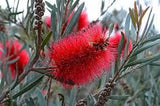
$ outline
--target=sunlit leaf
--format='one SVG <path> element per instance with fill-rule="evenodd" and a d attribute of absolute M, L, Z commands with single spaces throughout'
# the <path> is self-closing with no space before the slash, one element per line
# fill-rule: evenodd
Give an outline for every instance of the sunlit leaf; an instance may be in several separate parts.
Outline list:
<path fill-rule="evenodd" d="M 52 34 L 52 31 L 50 31 L 46 36 L 46 37 L 43 41 L 41 46 L 41 50 L 42 48 L 44 51 L 44 47 L 48 42 L 49 41 Z"/>
<path fill-rule="evenodd" d="M 141 16 L 140 17 L 138 24 L 139 28 L 141 26 L 142 20 L 144 16 L 149 8 L 148 6 L 143 12 Z"/>
<path fill-rule="evenodd" d="M 129 12 L 131 17 L 134 28 L 136 28 L 136 21 L 134 15 L 134 14 L 131 8 L 129 8 Z"/>
<path fill-rule="evenodd" d="M 138 12 L 136 2 L 135 0 L 134 5 L 134 12 L 135 22 L 138 23 Z"/>

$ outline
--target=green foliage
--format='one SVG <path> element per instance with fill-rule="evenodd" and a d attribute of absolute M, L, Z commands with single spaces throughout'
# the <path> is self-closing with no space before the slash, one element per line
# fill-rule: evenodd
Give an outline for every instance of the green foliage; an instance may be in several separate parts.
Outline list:
<path fill-rule="evenodd" d="M 56 3 L 50 3 L 46 1 L 45 2 L 47 9 L 50 13 L 51 17 L 51 28 L 47 28 L 43 23 L 41 31 L 42 31 L 40 38 L 42 41 L 38 50 L 43 51 L 38 53 L 38 58 L 34 61 L 36 54 L 37 50 L 37 43 L 38 33 L 34 29 L 35 22 L 34 5 L 34 0 L 28 0 L 27 5 L 27 12 L 25 15 L 23 11 L 18 11 L 19 1 L 21 0 L 17 0 L 15 7 L 11 7 L 8 0 L 6 0 L 7 8 L 5 9 L 0 8 L 0 26 L 2 22 L 2 24 L 9 30 L 0 31 L 0 42 L 5 46 L 5 42 L 9 39 L 16 39 L 20 41 L 24 44 L 20 51 L 25 48 L 29 52 L 30 58 L 30 62 L 25 68 L 23 73 L 24 75 L 19 76 L 17 72 L 14 80 L 11 79 L 11 74 L 8 65 L 14 63 L 19 59 L 18 57 L 12 60 L 7 59 L 5 64 L 0 60 L 0 72 L 3 72 L 2 78 L 0 75 L 0 103 L 3 103 L 5 105 L 10 105 L 17 106 L 15 105 L 26 106 L 74 106 L 82 99 L 87 106 L 94 106 L 99 98 L 100 93 L 104 90 L 108 82 L 116 82 L 116 86 L 111 90 L 112 92 L 110 96 L 105 99 L 110 99 L 104 104 L 107 106 L 135 105 L 144 106 L 149 106 L 153 105 L 158 106 L 160 105 L 160 90 L 160 70 L 159 72 L 160 64 L 160 54 L 159 50 L 160 44 L 160 34 L 157 34 L 153 26 L 154 15 L 152 14 L 152 10 L 148 7 L 142 11 L 142 7 L 134 3 L 134 9 L 129 8 L 129 11 L 125 12 L 122 10 L 118 11 L 114 10 L 113 12 L 109 13 L 107 10 L 116 0 L 105 10 L 105 0 L 102 0 L 101 7 L 101 11 L 100 9 L 102 15 L 107 14 L 102 18 L 103 25 L 109 27 L 109 36 L 114 32 L 114 23 L 119 23 L 120 28 L 125 31 L 121 33 L 122 35 L 118 48 L 117 58 L 114 64 L 110 69 L 111 72 L 104 73 L 101 77 L 96 79 L 90 83 L 79 87 L 75 86 L 71 89 L 65 88 L 60 84 L 56 80 L 49 72 L 55 68 L 45 63 L 50 63 L 47 56 L 44 52 L 49 48 L 48 44 L 62 38 L 62 37 L 66 36 L 72 32 L 82 11 L 85 6 L 85 3 L 80 4 L 79 0 L 56 0 Z M 132 41 L 132 50 L 128 53 L 129 42 Z M 148 11 L 149 12 L 146 23 L 144 23 L 144 17 Z M 125 43 L 125 34 L 126 36 L 126 44 L 124 52 L 123 49 Z M 141 28 L 142 24 L 145 25 L 144 29 Z M 71 16 L 70 22 L 67 22 L 70 16 Z M 3 52 L 7 51 L 5 47 Z M 126 19 L 123 18 L 125 13 Z M 125 55 L 121 55 L 123 51 Z M 110 81 L 109 77 L 112 77 L 111 81 Z M 109 17 L 108 14 L 112 14 Z M 125 23 L 123 26 L 123 22 Z M 1 55 L 0 59 L 2 59 Z"/>

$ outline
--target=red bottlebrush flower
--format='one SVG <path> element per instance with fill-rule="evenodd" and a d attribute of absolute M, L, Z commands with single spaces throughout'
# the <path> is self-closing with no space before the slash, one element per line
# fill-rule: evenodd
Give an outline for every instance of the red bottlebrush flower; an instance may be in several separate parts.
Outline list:
<path fill-rule="evenodd" d="M 45 90 L 43 90 L 41 91 L 42 95 L 46 95 L 47 93 L 47 91 Z"/>
<path fill-rule="evenodd" d="M 88 16 L 86 12 L 86 10 L 83 10 L 79 18 L 78 23 L 78 29 L 77 27 L 78 31 L 85 27 L 89 25 L 90 22 L 89 21 Z"/>
<path fill-rule="evenodd" d="M 120 32 L 117 32 L 111 36 L 109 40 L 109 44 L 108 47 L 111 48 L 118 48 L 120 40 L 121 40 L 121 36 L 122 36 Z M 124 44 L 122 50 L 122 55 L 123 55 L 125 47 L 127 42 L 125 33 L 124 35 L 125 39 L 124 40 Z M 130 52 L 132 48 L 132 44 L 131 40 L 129 40 L 128 51 L 129 52 Z"/>
<path fill-rule="evenodd" d="M 45 23 L 49 29 L 51 26 L 51 17 L 48 16 L 47 18 L 46 16 Z"/>
<path fill-rule="evenodd" d="M 21 50 L 22 49 L 22 45 L 16 40 L 11 41 L 10 39 L 9 41 L 7 41 L 5 45 L 6 47 L 6 52 L 4 56 L 5 56 L 5 57 L 1 57 L 2 56 L 4 55 L 1 54 L 3 54 L 1 50 L 0 52 L 0 56 L 3 60 L 0 61 L 4 62 L 2 61 L 7 58 L 9 58 L 9 62 L 10 61 L 17 58 L 19 59 L 14 63 L 10 64 L 9 67 L 11 71 L 12 78 L 15 78 L 15 73 L 17 72 L 15 72 L 18 68 L 18 74 L 20 75 L 23 71 L 24 66 L 28 64 L 29 60 L 29 56 L 27 51 L 25 49 Z M 4 48 L 2 44 L 1 44 L 0 48 L 3 50 Z"/>
<path fill-rule="evenodd" d="M 53 73 L 57 80 L 61 82 L 65 85 L 69 84 L 70 85 L 75 85 L 73 84 L 79 85 L 87 83 L 94 79 L 96 76 L 98 77 L 107 69 L 111 66 L 111 64 L 115 59 L 115 55 L 113 51 L 113 50 L 114 48 L 110 48 L 109 49 L 107 45 L 104 45 L 106 40 L 105 32 L 104 32 L 101 24 L 98 23 L 91 25 L 85 29 L 84 29 L 77 33 L 73 34 L 73 33 L 62 39 L 56 42 L 51 45 L 51 49 L 49 55 L 52 61 L 52 65 L 56 65 L 58 67 L 57 68 Z M 117 49 L 116 47 L 116 50 L 114 50 L 115 52 Z"/>

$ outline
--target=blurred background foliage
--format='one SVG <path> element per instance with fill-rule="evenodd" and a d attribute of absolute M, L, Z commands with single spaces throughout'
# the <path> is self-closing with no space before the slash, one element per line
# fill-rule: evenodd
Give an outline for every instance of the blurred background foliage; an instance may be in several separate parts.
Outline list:
<path fill-rule="evenodd" d="M 121 59 L 118 64 L 119 66 L 113 65 L 109 72 L 104 73 L 100 78 L 96 78 L 92 83 L 78 87 L 75 86 L 71 89 L 62 87 L 62 85 L 47 74 L 47 76 L 45 70 L 40 70 L 36 72 L 30 72 L 24 79 L 24 80 L 17 84 L 16 79 L 13 81 L 9 79 L 10 75 L 7 75 L 7 69 L 2 71 L 2 64 L 0 71 L 4 73 L 0 78 L 0 96 L 2 96 L 4 91 L 9 89 L 9 91 L 4 99 L 1 100 L 1 104 L 6 105 L 17 106 L 73 106 L 81 99 L 86 98 L 87 102 L 87 106 L 92 106 L 96 103 L 97 97 L 93 96 L 104 88 L 106 84 L 109 80 L 109 78 L 113 78 L 117 70 L 121 73 L 119 75 L 116 79 L 116 85 L 112 91 L 108 101 L 106 103 L 107 106 L 122 106 L 120 105 L 129 106 L 160 106 L 160 51 L 159 53 L 160 46 L 160 36 L 155 29 L 153 24 L 154 14 L 152 14 L 152 10 L 150 7 L 147 11 L 149 13 L 147 22 L 143 23 L 143 16 L 145 14 L 145 8 L 141 8 L 140 5 L 135 5 L 133 9 L 131 8 L 126 11 L 122 9 L 121 11 L 115 10 L 109 13 L 104 7 L 104 0 L 101 0 L 102 4 L 101 10 L 102 16 L 98 17 L 105 25 L 111 29 L 113 29 L 111 24 L 117 24 L 118 30 L 125 30 L 126 36 L 127 34 L 127 39 L 131 38 L 133 45 L 133 50 L 130 56 L 128 56 L 127 60 L 128 61 L 124 63 L 127 56 Z M 28 0 L 26 6 L 27 4 L 27 13 L 24 15 L 23 11 L 18 11 L 19 1 L 15 7 L 10 7 L 9 0 L 6 0 L 7 8 L 0 8 L 0 41 L 3 42 L 10 38 L 17 39 L 23 43 L 25 48 L 29 51 L 30 59 L 31 61 L 35 53 L 36 49 L 35 40 L 36 36 L 36 32 L 34 29 L 34 23 L 35 19 L 34 10 L 34 0 Z M 71 33 L 74 27 L 81 12 L 85 5 L 84 3 L 80 4 L 78 0 L 56 0 L 56 4 L 45 1 L 45 5 L 47 9 L 51 14 L 51 30 L 44 24 L 43 25 L 42 31 L 43 48 L 44 52 L 48 47 L 49 43 L 59 39 Z M 71 14 L 73 10 L 76 10 L 71 21 L 67 25 L 63 34 L 61 30 L 62 25 L 66 22 L 67 18 L 63 18 L 67 4 L 68 1 L 70 3 L 67 17 Z M 40 58 L 36 61 L 35 67 L 49 67 L 44 63 L 49 63 L 48 58 L 41 54 L 40 53 Z M 138 26 L 142 24 L 145 26 L 143 30 Z M 141 16 L 142 18 L 142 22 L 140 22 Z M 113 3 L 117 1 L 116 0 L 113 1 Z M 121 65 L 123 67 L 120 69 Z"/>

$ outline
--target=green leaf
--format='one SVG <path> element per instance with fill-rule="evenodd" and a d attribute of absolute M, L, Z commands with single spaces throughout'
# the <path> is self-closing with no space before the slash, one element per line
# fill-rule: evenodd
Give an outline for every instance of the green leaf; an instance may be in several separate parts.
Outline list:
<path fill-rule="evenodd" d="M 132 20 L 132 22 L 134 26 L 135 29 L 136 27 L 136 21 L 134 15 L 134 14 L 131 8 L 129 8 L 129 12 Z"/>
<path fill-rule="evenodd" d="M 138 23 L 138 14 L 136 2 L 135 0 L 134 5 L 134 10 L 135 22 Z"/>
<path fill-rule="evenodd" d="M 124 33 L 122 31 L 121 33 L 122 37 L 121 35 L 121 40 L 120 40 L 118 48 L 118 52 L 115 63 L 115 72 L 118 71 L 119 64 L 120 62 L 120 58 L 124 45 L 124 40 L 125 42 L 124 37 Z"/>
<path fill-rule="evenodd" d="M 125 28 L 126 40 L 127 40 L 125 48 L 124 57 L 126 57 L 128 53 L 129 41 L 130 36 L 129 32 L 130 24 L 130 15 L 128 13 L 125 23 Z"/>
<path fill-rule="evenodd" d="M 24 12 L 25 11 L 21 11 L 21 12 L 9 13 L 9 16 L 16 15 L 18 15 Z"/>
<path fill-rule="evenodd" d="M 155 66 L 160 66 L 160 62 L 153 62 L 155 63 L 150 63 L 150 65 Z"/>
<path fill-rule="evenodd" d="M 129 34 L 130 22 L 130 15 L 128 13 L 125 23 L 125 33 L 127 36 L 128 38 Z"/>
<path fill-rule="evenodd" d="M 106 1 L 102 0 L 101 5 L 101 14 L 103 12 L 105 4 L 105 2 Z"/>
<path fill-rule="evenodd" d="M 28 98 L 30 99 L 25 99 L 25 104 L 26 102 L 27 106 L 35 106 L 34 100 L 30 97 Z"/>
<path fill-rule="evenodd" d="M 68 18 L 73 10 L 74 10 L 77 5 L 78 5 L 79 1 L 80 0 L 76 0 L 72 6 L 71 7 L 68 14 L 67 18 L 68 20 Z"/>
<path fill-rule="evenodd" d="M 57 15 L 56 14 L 57 10 L 55 5 L 54 5 L 51 12 L 51 27 L 53 34 L 53 39 L 56 40 L 58 39 L 58 33 L 56 29 L 57 28 L 56 23 L 57 23 L 56 20 L 57 16 L 56 18 Z"/>
<path fill-rule="evenodd" d="M 52 31 L 50 31 L 46 36 L 46 37 L 43 41 L 41 46 L 41 50 L 42 48 L 44 51 L 44 46 L 48 43 L 52 34 Z"/>
<path fill-rule="evenodd" d="M 94 106 L 94 105 L 96 102 L 96 100 L 92 94 L 89 94 L 87 98 L 87 106 Z"/>
<path fill-rule="evenodd" d="M 144 11 L 140 17 L 138 24 L 139 28 L 141 26 L 142 20 L 144 16 L 149 8 L 148 6 Z"/>
<path fill-rule="evenodd" d="M 155 42 L 153 41 L 160 39 L 160 34 L 156 34 L 158 35 L 152 36 L 148 38 L 139 44 L 141 45 L 151 42 Z"/>
<path fill-rule="evenodd" d="M 112 22 L 109 27 L 109 34 L 110 36 L 113 30 L 114 26 L 114 25 Z"/>
<path fill-rule="evenodd" d="M 16 97 L 20 96 L 34 87 L 42 80 L 43 76 L 41 76 L 37 78 L 35 80 L 35 77 L 33 81 L 32 81 L 24 87 L 23 88 L 23 89 L 19 91 L 19 92 L 14 95 L 13 94 L 13 99 L 18 98 Z"/>
<path fill-rule="evenodd" d="M 138 65 L 138 64 L 144 63 L 146 65 L 157 60 L 160 59 L 160 53 L 158 53 L 154 55 L 153 56 L 147 57 L 146 58 L 138 59 L 137 60 L 128 63 L 124 67 L 126 68 L 126 67 L 134 66 L 134 65 Z M 146 63 L 146 64 L 145 63 Z"/>
<path fill-rule="evenodd" d="M 71 91 L 69 101 L 69 105 L 67 106 L 74 106 L 74 105 L 76 101 L 77 88 L 78 87 L 74 86 Z"/>
<path fill-rule="evenodd" d="M 16 57 L 16 58 L 9 61 L 7 61 L 7 65 L 13 64 L 14 63 L 19 60 L 19 57 Z"/>
<path fill-rule="evenodd" d="M 131 57 L 136 55 L 140 53 L 149 48 L 151 48 L 151 47 L 156 45 L 160 43 L 160 40 L 157 40 L 153 42 L 150 42 L 146 44 L 140 48 L 137 48 L 134 53 L 133 53 Z"/>
<path fill-rule="evenodd" d="M 149 23 L 150 17 L 151 17 L 152 9 L 151 9 L 146 23 L 145 27 L 143 31 L 141 39 L 142 38 L 146 35 L 146 34 Z"/>
<path fill-rule="evenodd" d="M 65 98 L 63 94 L 59 93 L 58 95 L 61 102 L 62 100 L 62 103 L 61 103 L 60 102 L 56 100 L 56 106 L 58 105 L 59 106 L 60 104 L 63 104 L 60 106 L 64 106 L 65 102 L 64 103 L 65 99 Z"/>
<path fill-rule="evenodd" d="M 53 7 L 53 5 L 47 1 L 45 1 L 45 3 L 51 10 Z"/>
<path fill-rule="evenodd" d="M 73 15 L 71 18 L 71 19 L 67 25 L 65 30 L 64 33 L 66 35 L 67 35 L 72 32 L 73 29 L 78 20 L 79 17 L 83 9 L 84 5 L 84 3 L 82 3 L 75 13 Z"/>
<path fill-rule="evenodd" d="M 36 92 L 38 99 L 39 106 L 46 106 L 47 104 L 45 99 L 42 94 L 40 89 L 38 88 L 36 88 Z"/>
<path fill-rule="evenodd" d="M 154 18 L 154 14 L 153 16 L 150 23 L 149 24 L 145 34 L 143 35 L 148 35 L 148 33 L 150 30 L 153 24 Z"/>
<path fill-rule="evenodd" d="M 130 95 L 112 95 L 108 98 L 110 99 L 123 101 L 127 99 L 129 96 Z"/>
<path fill-rule="evenodd" d="M 121 36 L 122 34 L 121 38 L 118 48 L 118 53 L 119 51 L 118 55 L 120 56 L 123 49 L 125 40 L 124 35 L 124 34 L 125 33 L 121 32 Z"/>

